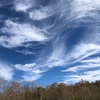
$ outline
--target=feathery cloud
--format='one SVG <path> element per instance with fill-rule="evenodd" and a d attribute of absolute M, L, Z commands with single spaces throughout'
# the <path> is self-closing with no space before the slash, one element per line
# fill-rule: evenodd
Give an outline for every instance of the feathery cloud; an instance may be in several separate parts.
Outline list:
<path fill-rule="evenodd" d="M 0 62 L 0 77 L 4 78 L 6 80 L 11 80 L 13 77 L 13 73 L 14 75 L 13 70 L 8 64 L 7 64 L 1 61 Z"/>
<path fill-rule="evenodd" d="M 99 80 L 100 78 L 100 70 L 96 70 L 92 71 L 87 71 L 83 73 L 85 74 L 76 74 L 68 76 L 65 76 L 65 78 L 63 82 L 66 83 L 75 83 L 80 81 L 81 79 L 90 81 L 91 82 L 96 81 L 94 80 Z"/>
<path fill-rule="evenodd" d="M 34 63 L 31 63 L 27 64 L 24 65 L 20 64 L 13 65 L 15 69 L 19 70 L 24 72 L 24 74 L 20 77 L 24 78 L 20 81 L 31 81 L 31 82 L 36 80 L 40 78 L 41 76 L 42 78 L 42 73 L 44 72 L 40 70 L 39 66 L 38 66 Z"/>
<path fill-rule="evenodd" d="M 0 45 L 4 46 L 5 47 L 11 48 L 20 46 L 24 46 L 24 43 L 35 41 L 41 42 L 42 40 L 42 42 L 47 40 L 47 38 L 41 30 L 35 27 L 30 25 L 31 24 L 24 24 L 16 23 L 10 20 L 6 20 L 5 23 L 5 25 L 2 29 L 1 27 L 1 31 L 4 35 L 5 36 L 1 36 L 0 39 Z M 8 35 L 8 36 L 6 35 L 7 33 Z"/>
<path fill-rule="evenodd" d="M 19 1 L 21 0 L 15 0 L 14 5 L 16 11 L 21 11 L 25 12 L 30 8 L 35 5 L 35 0 L 25 0 Z"/>
<path fill-rule="evenodd" d="M 100 64 L 99 60 L 100 60 L 99 54 L 98 56 L 96 55 L 100 53 L 100 31 L 99 20 L 100 16 L 99 12 L 100 6 L 100 1 L 98 0 L 72 0 L 74 1 L 66 0 L 58 0 L 54 2 L 50 1 L 49 5 L 41 6 L 37 1 L 33 0 L 25 0 L 21 1 L 19 0 L 15 0 L 13 6 L 17 13 L 20 11 L 26 13 L 27 20 L 25 22 L 21 23 L 16 22 L 9 19 L 5 21 L 4 26 L 0 30 L 1 34 L 0 39 L 0 45 L 4 47 L 12 49 L 15 48 L 15 51 L 26 55 L 31 55 L 35 53 L 36 52 L 33 52 L 35 48 L 39 48 L 39 53 L 35 54 L 37 55 L 36 59 L 35 56 L 33 62 L 24 64 L 17 64 L 13 65 L 15 69 L 22 71 L 25 73 L 21 76 L 23 79 L 23 81 L 34 81 L 40 78 L 44 73 L 45 72 L 54 67 L 63 67 L 66 69 L 61 71 L 67 74 L 64 78 L 63 82 L 76 82 L 82 79 L 93 81 L 97 79 L 100 79 L 99 69 Z M 80 40 L 75 43 L 68 48 L 68 43 L 74 41 L 74 40 L 78 35 L 78 34 L 82 34 L 82 37 L 80 37 Z M 33 51 L 29 50 L 30 44 L 28 44 L 30 41 L 32 46 L 35 45 L 33 50 L 33 47 L 32 49 Z M 19 47 L 21 46 L 25 46 L 25 49 L 17 49 L 14 47 Z M 72 34 L 77 34 L 75 38 L 71 38 Z M 80 27 L 84 28 L 84 34 L 81 30 Z M 34 42 L 38 42 L 39 45 L 37 45 L 31 42 Z M 2 70 L 5 70 L 5 67 L 1 67 Z M 45 43 L 41 46 L 40 46 L 41 43 Z M 69 41 L 68 42 L 69 39 L 73 39 Z M 30 20 L 32 21 L 30 24 Z M 69 76 L 69 72 L 71 73 Z M 94 69 L 94 71 L 91 70 Z M 35 25 L 36 22 L 36 27 Z M 76 30 L 79 29 L 78 31 Z"/>
<path fill-rule="evenodd" d="M 34 20 L 42 20 L 50 16 L 51 14 L 50 13 L 50 9 L 45 7 L 46 8 L 42 8 L 35 10 L 34 10 L 30 12 L 29 13 L 29 17 Z"/>

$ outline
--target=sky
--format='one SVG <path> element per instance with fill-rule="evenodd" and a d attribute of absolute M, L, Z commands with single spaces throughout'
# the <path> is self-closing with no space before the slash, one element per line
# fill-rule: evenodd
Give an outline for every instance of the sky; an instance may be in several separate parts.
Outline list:
<path fill-rule="evenodd" d="M 54 82 L 62 82 L 66 84 L 79 82 L 82 79 L 91 82 L 98 80 L 100 80 L 100 0 L 0 0 L 0 77 L 1 77 L 8 81 L 12 80 L 26 82 L 33 82 L 50 84 Z"/>

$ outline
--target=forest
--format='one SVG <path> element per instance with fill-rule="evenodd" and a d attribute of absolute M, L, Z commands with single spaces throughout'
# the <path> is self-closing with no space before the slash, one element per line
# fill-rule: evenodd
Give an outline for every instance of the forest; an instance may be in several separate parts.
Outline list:
<path fill-rule="evenodd" d="M 25 83 L 24 81 L 24 83 L 13 81 L 10 82 L 3 80 L 1 77 L 0 82 L 0 100 L 100 100 L 100 80 L 93 82 L 90 83 L 90 82 L 82 80 L 77 83 L 73 84 L 56 83 L 56 82 L 50 85 L 41 86 L 35 85 L 37 84 L 33 82 L 31 83 Z"/>

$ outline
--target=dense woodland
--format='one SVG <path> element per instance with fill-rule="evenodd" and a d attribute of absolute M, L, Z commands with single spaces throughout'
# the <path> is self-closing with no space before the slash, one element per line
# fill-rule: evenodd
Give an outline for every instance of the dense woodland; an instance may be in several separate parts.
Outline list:
<path fill-rule="evenodd" d="M 44 86 L 37 86 L 36 84 L 32 83 L 27 83 L 13 82 L 9 82 L 2 79 L 0 79 L 0 100 L 100 100 L 100 81 L 96 81 L 92 83 L 87 82 L 89 81 L 84 81 L 82 80 L 79 82 L 73 85 L 71 84 L 69 85 L 61 83 L 60 84 L 54 83 L 48 86 L 42 87 Z"/>

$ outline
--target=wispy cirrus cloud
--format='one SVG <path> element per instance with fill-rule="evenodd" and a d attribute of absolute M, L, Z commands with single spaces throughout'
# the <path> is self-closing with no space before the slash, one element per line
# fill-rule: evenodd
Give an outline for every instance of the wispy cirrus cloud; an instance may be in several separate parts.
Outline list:
<path fill-rule="evenodd" d="M 26 55 L 31 55 L 36 54 L 32 51 L 28 50 L 23 49 L 25 50 L 16 50 L 16 52 Z"/>
<path fill-rule="evenodd" d="M 19 23 L 15 21 L 9 20 L 11 19 L 5 20 L 4 26 L 0 30 L 2 34 L 0 37 L 0 45 L 4 47 L 14 49 L 12 48 L 24 46 L 27 48 L 20 50 L 18 49 L 14 51 L 21 53 L 25 55 L 31 55 L 35 54 L 34 49 L 39 48 L 36 58 L 34 58 L 33 62 L 24 64 L 17 64 L 13 65 L 15 69 L 22 71 L 25 73 L 21 76 L 23 79 L 23 81 L 34 81 L 40 78 L 44 73 L 45 72 L 52 68 L 57 67 L 63 67 L 66 69 L 61 71 L 62 72 L 67 74 L 64 78 L 63 82 L 67 83 L 68 82 L 76 82 L 80 80 L 81 79 L 93 81 L 97 79 L 100 79 L 99 69 L 100 64 L 99 60 L 100 60 L 99 54 L 100 54 L 100 29 L 99 25 L 98 27 L 100 14 L 99 15 L 100 1 L 98 0 L 72 0 L 74 1 L 66 0 L 59 0 L 44 6 L 40 5 L 37 1 L 27 0 L 19 1 L 21 0 L 15 0 L 13 7 L 17 11 L 25 12 L 27 17 L 25 23 Z M 32 47 L 34 44 L 33 51 L 29 50 L 30 44 L 27 42 L 38 42 L 38 44 L 44 43 L 42 45 L 34 45 L 36 44 L 34 43 L 30 43 Z M 82 35 L 78 41 L 78 36 L 79 34 L 83 34 Z M 69 43 L 73 41 L 74 41 L 74 46 Z M 77 37 L 77 43 L 73 40 Z M 80 31 L 80 27 L 84 29 Z M 91 69 L 95 69 L 94 71 Z M 71 73 L 70 75 L 67 73 Z M 35 23 L 38 22 L 38 24 Z"/>
<path fill-rule="evenodd" d="M 42 74 L 35 74 L 31 73 L 27 73 L 23 75 L 22 76 L 23 79 L 20 81 L 26 81 L 31 82 L 36 80 L 42 77 Z"/>
<path fill-rule="evenodd" d="M 98 72 L 100 69 L 100 57 L 95 55 L 98 55 L 100 52 L 100 45 L 98 44 L 86 43 L 88 44 L 83 44 L 79 45 L 79 44 L 70 52 L 66 58 L 67 60 L 68 58 L 68 62 L 64 64 L 67 66 L 70 66 L 68 67 L 64 70 L 60 71 L 62 72 L 69 73 L 69 72 L 73 74 L 67 76 L 67 74 L 64 79 L 66 80 L 64 82 L 68 83 L 70 82 L 72 83 L 77 82 L 82 79 L 87 80 L 93 81 L 100 78 L 99 74 L 97 73 L 97 77 L 95 72 L 95 79 L 94 78 L 91 73 L 88 73 L 90 70 L 93 74 L 95 71 L 93 73 L 93 69 L 97 71 Z M 84 74 L 85 72 L 85 76 Z M 99 70 L 96 70 L 97 69 Z"/>
<path fill-rule="evenodd" d="M 43 59 L 45 59 L 45 61 L 43 60 L 36 65 L 42 67 L 38 67 L 39 69 L 42 68 L 43 73 L 44 72 L 54 67 L 61 66 L 65 67 L 65 70 L 60 71 L 67 74 L 69 75 L 68 76 L 66 75 L 63 82 L 68 83 L 71 81 L 72 82 L 77 82 L 82 79 L 87 80 L 93 81 L 100 78 L 99 74 L 99 65 L 100 65 L 99 61 L 96 62 L 97 59 L 96 54 L 100 53 L 100 42 L 98 37 L 100 36 L 99 26 L 98 28 L 96 28 L 94 23 L 99 19 L 94 20 L 90 20 L 87 16 L 88 16 L 94 19 L 99 16 L 98 12 L 91 12 L 94 10 L 98 9 L 99 5 L 99 3 L 94 2 L 94 1 L 90 3 L 88 0 L 88 2 L 84 0 L 80 1 L 79 0 L 75 0 L 72 2 L 68 2 L 71 4 L 69 5 L 64 4 L 66 3 L 66 0 L 61 1 L 63 2 L 58 1 L 64 6 L 60 6 L 59 3 L 53 8 L 56 10 L 58 6 L 59 8 L 59 12 L 56 12 L 57 15 L 59 13 L 60 22 L 61 21 L 63 17 L 65 22 L 67 22 L 62 25 L 57 24 L 54 28 L 51 27 L 49 28 L 52 28 L 52 31 L 49 31 L 54 35 L 52 38 L 52 47 L 51 52 L 49 52 L 48 56 L 44 55 Z M 77 44 L 72 47 L 68 52 L 67 47 L 67 42 L 70 42 L 66 39 L 70 38 L 70 34 L 74 34 L 73 33 L 67 32 L 67 28 L 72 28 L 73 31 L 75 28 L 71 26 L 71 24 L 72 26 L 71 21 L 76 22 L 77 29 L 78 27 L 79 29 L 82 24 L 85 27 L 84 23 L 86 22 L 90 23 L 90 21 L 94 22 L 92 24 L 93 26 L 89 25 L 87 29 L 84 34 L 77 43 Z M 35 14 L 33 17 L 34 21 L 35 20 L 41 20 L 47 17 L 49 16 L 40 16 L 40 18 L 38 19 L 35 18 Z M 65 27 L 66 25 L 66 35 L 62 35 L 62 31 Z M 38 14 L 43 14 L 39 12 L 42 10 L 37 10 Z M 94 71 L 90 71 L 94 68 L 95 69 Z M 93 57 L 92 57 L 92 61 L 90 56 L 95 56 Z M 66 5 L 68 8 L 66 11 Z M 86 20 L 84 20 L 84 19 L 86 16 Z M 70 71 L 71 75 L 68 74 L 69 73 Z M 51 7 L 49 10 L 51 10 L 52 11 Z M 38 69 L 35 71 L 37 72 Z M 79 20 L 80 18 L 81 20 L 81 21 Z M 97 76 L 96 73 L 96 71 L 97 72 Z M 51 13 L 54 14 L 53 12 Z M 57 30 L 60 29 L 59 31 Z M 99 2 L 98 0 L 97 2 Z M 56 25 L 56 21 L 55 23 Z M 96 70 L 97 68 L 98 70 Z M 94 72 L 95 74 L 93 74 Z M 95 75 L 95 79 L 94 78 Z M 41 63 L 42 62 L 44 63 Z"/>
<path fill-rule="evenodd" d="M 95 63 L 93 64 L 97 63 L 100 63 L 100 57 L 98 57 L 94 58 L 96 57 L 85 60 L 80 61 L 83 63 Z"/>
<path fill-rule="evenodd" d="M 90 71 L 87 71 L 82 74 L 78 73 L 77 74 L 73 73 L 75 74 L 69 76 L 65 76 L 64 81 L 62 82 L 67 83 L 74 83 L 78 82 L 83 79 L 84 80 L 88 80 L 90 82 L 94 82 L 92 81 L 99 80 L 100 78 L 100 69 L 96 70 Z"/>
<path fill-rule="evenodd" d="M 31 82 L 36 80 L 40 78 L 41 76 L 42 78 L 42 73 L 44 72 L 40 70 L 39 66 L 38 66 L 34 63 L 30 63 L 28 64 L 23 64 L 25 65 L 19 64 L 13 65 L 15 69 L 19 70 L 24 72 L 25 73 L 21 76 L 22 78 L 21 82 L 22 81 L 31 81 Z"/>
<path fill-rule="evenodd" d="M 92 63 L 88 63 L 82 64 L 68 68 L 67 70 L 62 70 L 62 72 L 76 72 L 77 74 L 78 71 L 82 71 L 82 69 L 84 73 L 84 70 L 86 70 L 94 68 L 95 69 L 96 68 L 100 68 L 99 65 L 100 67 L 100 63 L 94 63 L 93 65 L 93 61 Z"/>
<path fill-rule="evenodd" d="M 74 17 L 79 18 L 84 18 L 84 16 L 87 20 L 88 19 L 87 21 L 88 21 L 90 20 L 87 18 L 85 17 L 90 17 L 89 16 L 95 19 L 96 18 L 98 18 L 98 16 L 96 16 L 97 12 L 98 12 L 97 9 L 99 9 L 100 5 L 100 1 L 98 0 L 91 0 L 85 1 L 87 0 L 80 0 L 82 1 L 78 0 L 74 0 L 73 3 L 72 10 L 72 14 L 73 12 L 76 16 Z M 95 11 L 93 14 L 93 9 Z M 85 21 L 85 20 L 84 19 L 84 21 Z"/>
<path fill-rule="evenodd" d="M 32 70 L 36 64 L 34 63 L 29 63 L 31 64 L 26 64 L 24 65 L 20 64 L 16 64 L 15 67 L 16 69 L 24 71 L 32 71 Z"/>
<path fill-rule="evenodd" d="M 1 29 L 2 34 L 3 32 L 3 36 L 0 37 L 0 45 L 4 46 L 5 47 L 11 48 L 20 46 L 24 46 L 22 45 L 27 42 L 38 41 L 38 42 L 45 41 L 48 39 L 43 33 L 42 30 L 39 29 L 33 26 L 28 24 L 24 24 L 16 23 L 10 20 L 6 20 L 5 22 L 5 26 L 2 28 Z M 7 34 L 9 35 L 6 35 Z"/>
<path fill-rule="evenodd" d="M 3 61 L 4 62 L 0 61 L 0 77 L 4 78 L 6 80 L 12 80 L 13 78 L 14 71 L 13 70 L 10 66 L 10 65 L 6 63 Z"/>
<path fill-rule="evenodd" d="M 59 16 L 61 19 L 62 17 L 67 20 L 69 28 L 71 26 L 69 25 L 76 27 L 78 23 L 80 26 L 83 24 L 80 25 L 81 21 L 82 22 L 90 24 L 88 22 L 92 23 L 96 23 L 93 21 L 97 21 L 98 23 L 99 19 L 99 15 L 100 17 L 99 13 L 98 15 L 100 6 L 100 1 L 98 0 L 91 0 L 85 1 L 87 0 L 83 0 L 79 1 L 81 0 L 77 0 L 69 1 L 71 0 L 66 1 L 66 0 L 61 1 L 59 0 L 60 4 L 59 2 L 58 5 L 56 7 L 57 10 L 58 8 L 60 13 Z M 70 22 L 74 22 L 73 26 L 71 23 L 70 25 Z"/>
<path fill-rule="evenodd" d="M 34 20 L 42 20 L 46 18 L 47 18 L 53 14 L 51 13 L 50 12 L 50 8 L 49 7 L 45 7 L 45 8 L 36 9 L 30 12 L 29 13 L 29 17 Z"/>
<path fill-rule="evenodd" d="M 35 0 L 25 0 L 21 1 L 19 0 L 15 0 L 14 5 L 15 10 L 17 11 L 21 11 L 26 12 L 27 10 L 35 5 Z"/>

